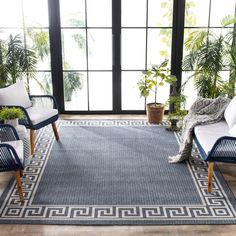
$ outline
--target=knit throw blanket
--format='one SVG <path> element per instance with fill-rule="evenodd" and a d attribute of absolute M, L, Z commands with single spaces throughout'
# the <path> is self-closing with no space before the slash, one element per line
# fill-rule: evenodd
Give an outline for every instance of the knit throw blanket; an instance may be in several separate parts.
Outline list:
<path fill-rule="evenodd" d="M 214 99 L 198 98 L 195 102 L 191 107 L 188 114 L 186 116 L 183 121 L 183 124 L 181 142 L 179 152 L 177 155 L 169 157 L 169 161 L 170 163 L 174 163 L 181 162 L 188 159 L 191 155 L 192 146 L 193 138 L 193 130 L 195 126 L 208 124 L 215 123 L 219 121 L 223 118 L 224 112 L 227 106 L 230 101 L 230 99 L 221 97 Z"/>

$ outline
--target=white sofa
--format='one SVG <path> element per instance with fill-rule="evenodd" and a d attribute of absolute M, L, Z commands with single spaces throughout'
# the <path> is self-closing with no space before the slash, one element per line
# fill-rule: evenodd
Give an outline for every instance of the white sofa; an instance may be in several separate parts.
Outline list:
<path fill-rule="evenodd" d="M 229 104 L 226 109 L 224 115 L 224 119 L 216 123 L 196 126 L 194 129 L 194 140 L 198 148 L 203 159 L 208 162 L 208 192 L 212 192 L 212 181 L 214 162 L 221 162 L 236 163 L 236 97 L 234 97 Z"/>

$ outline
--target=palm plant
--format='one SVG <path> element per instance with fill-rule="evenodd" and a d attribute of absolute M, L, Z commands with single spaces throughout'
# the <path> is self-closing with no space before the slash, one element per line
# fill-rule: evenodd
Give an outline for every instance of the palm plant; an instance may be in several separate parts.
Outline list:
<path fill-rule="evenodd" d="M 232 44 L 232 35 L 235 35 L 234 31 L 227 33 L 229 34 L 223 35 L 221 31 L 220 35 L 216 35 L 213 31 L 208 30 L 204 31 L 195 31 L 190 34 L 185 43 L 185 46 L 189 53 L 183 60 L 183 69 L 186 70 L 194 71 L 193 75 L 188 78 L 194 77 L 194 85 L 197 90 L 199 95 L 203 97 L 214 98 L 220 95 L 224 95 L 232 91 L 232 86 L 234 87 L 235 82 L 235 78 L 229 82 L 224 81 L 220 74 L 221 71 L 230 69 L 232 71 L 236 71 L 236 51 L 235 44 L 236 43 Z M 226 16 L 222 21 L 222 26 L 224 27 L 235 22 L 236 22 L 234 17 Z"/>
<path fill-rule="evenodd" d="M 194 85 L 197 90 L 199 95 L 203 97 L 214 98 L 224 93 L 224 84 L 219 72 L 225 69 L 227 55 L 225 49 L 226 45 L 225 44 L 224 38 L 222 35 L 218 36 L 212 32 L 208 31 L 193 31 L 189 36 L 185 43 L 186 49 L 191 52 L 184 58 L 183 63 L 183 70 L 190 70 L 194 71 L 193 78 L 194 76 Z"/>
<path fill-rule="evenodd" d="M 16 82 L 17 79 L 23 79 L 23 77 L 35 77 L 35 72 L 37 62 L 37 58 L 35 52 L 32 50 L 25 47 L 24 44 L 21 39 L 20 35 L 18 35 L 14 36 L 10 35 L 8 40 L 6 41 L 1 40 L 0 43 L 0 71 L 1 85 L 3 86 L 7 84 L 11 84 Z"/>

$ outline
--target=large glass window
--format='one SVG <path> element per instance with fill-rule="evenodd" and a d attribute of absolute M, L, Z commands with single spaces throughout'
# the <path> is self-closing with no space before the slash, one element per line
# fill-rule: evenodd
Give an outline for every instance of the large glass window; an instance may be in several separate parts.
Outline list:
<path fill-rule="evenodd" d="M 172 22 L 173 8 L 173 0 L 167 0 L 158 1 L 154 0 L 122 0 L 121 15 L 122 19 L 121 24 L 121 35 L 122 37 L 121 48 L 122 90 L 122 110 L 144 110 L 146 102 L 153 102 L 153 98 L 149 97 L 148 99 L 140 98 L 139 92 L 137 84 L 142 75 L 142 72 L 148 69 L 153 64 L 160 64 L 165 58 L 170 60 L 171 56 Z M 164 102 L 168 99 L 170 87 L 169 86 L 165 86 L 158 91 L 158 102 Z"/>
<path fill-rule="evenodd" d="M 10 35 L 19 35 L 25 48 L 34 50 L 37 55 L 37 64 L 34 70 L 34 76 L 24 78 L 29 87 L 31 94 L 52 94 L 52 87 L 57 99 L 65 100 L 58 103 L 63 112 L 80 112 L 84 113 L 107 112 L 126 113 L 139 111 L 144 112 L 146 103 L 153 102 L 153 95 L 146 99 L 140 96 L 137 84 L 141 77 L 143 72 L 149 69 L 152 64 L 159 64 L 165 59 L 169 59 L 169 66 L 173 66 L 172 70 L 179 78 L 182 72 L 182 85 L 187 81 L 194 71 L 188 70 L 181 71 L 180 67 L 182 51 L 182 30 L 184 30 L 184 40 L 195 30 L 210 30 L 217 35 L 225 35 L 233 26 L 222 28 L 221 19 L 227 15 L 235 15 L 235 0 L 220 1 L 216 0 L 185 0 L 185 9 L 183 0 L 66 0 L 3 0 L 0 9 L 0 39 L 7 40 Z M 191 78 L 184 88 L 184 94 L 188 96 L 187 101 L 188 109 L 197 97 L 197 92 Z M 157 102 L 165 103 L 169 96 L 170 86 L 166 85 L 158 89 Z M 224 81 L 228 81 L 230 73 L 226 67 L 219 71 Z M 178 46 L 173 49 L 173 60 L 171 64 L 171 43 L 175 38 Z M 185 20 L 184 29 L 182 19 L 178 14 L 185 10 Z M 50 58 L 54 69 L 51 74 Z M 188 54 L 184 46 L 183 57 Z M 54 38 L 61 42 L 50 42 Z M 50 29 L 51 37 L 49 37 L 49 19 L 50 21 Z M 50 43 L 52 51 L 53 55 L 50 55 Z M 60 93 L 64 90 L 64 96 Z"/>
<path fill-rule="evenodd" d="M 96 111 L 103 110 L 110 111 L 113 109 L 112 104 L 112 31 L 112 22 L 111 11 L 112 9 L 111 0 L 102 0 L 98 1 L 94 0 L 60 0 L 61 29 L 63 60 L 63 79 L 64 93 L 65 111 Z"/>
<path fill-rule="evenodd" d="M 25 48 L 33 50 L 36 52 L 37 60 L 36 71 L 34 71 L 35 76 L 30 76 L 24 80 L 29 85 L 29 89 L 31 94 L 52 94 L 52 85 L 50 63 L 49 29 L 48 14 L 48 4 L 47 0 L 20 0 L 9 0 L 7 1 L 2 1 L 0 11 L 0 39 L 5 40 L 9 40 L 11 34 L 13 38 L 18 35 L 23 44 Z"/>

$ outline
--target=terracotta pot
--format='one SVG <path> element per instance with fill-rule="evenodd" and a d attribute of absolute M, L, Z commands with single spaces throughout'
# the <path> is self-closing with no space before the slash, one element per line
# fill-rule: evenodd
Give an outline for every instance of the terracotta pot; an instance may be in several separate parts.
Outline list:
<path fill-rule="evenodd" d="M 162 122 L 164 115 L 164 105 L 160 103 L 150 103 L 146 105 L 146 106 L 148 121 L 150 123 L 158 124 Z"/>

